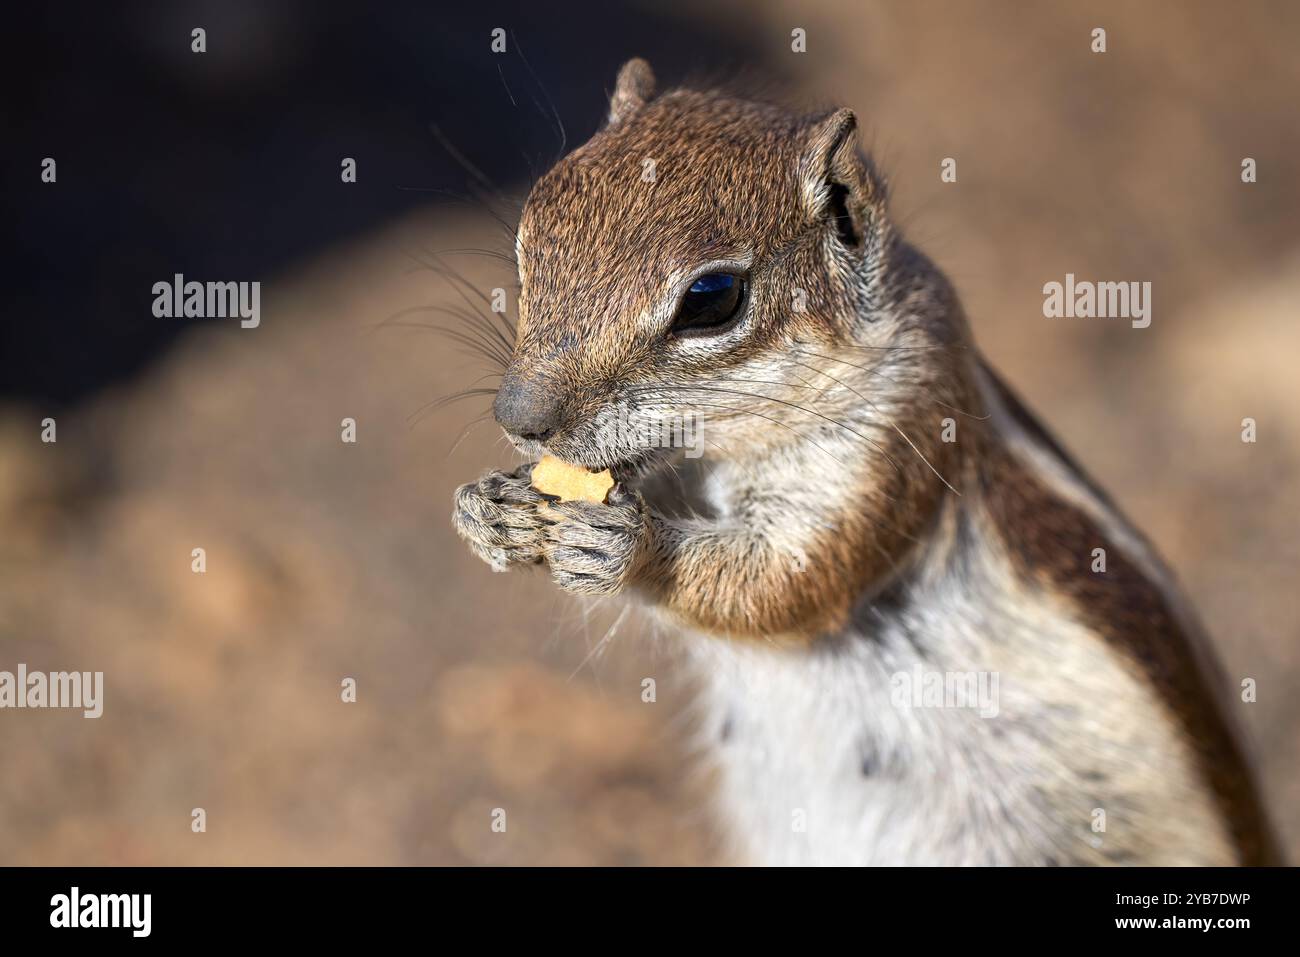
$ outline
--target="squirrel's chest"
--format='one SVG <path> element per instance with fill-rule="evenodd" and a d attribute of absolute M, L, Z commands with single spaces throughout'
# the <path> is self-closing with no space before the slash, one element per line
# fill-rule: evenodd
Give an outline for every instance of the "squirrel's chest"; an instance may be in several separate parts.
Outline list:
<path fill-rule="evenodd" d="M 1225 863 L 1229 857 L 1213 809 L 1169 723 L 1134 677 L 1107 653 L 1104 644 L 1076 625 L 1046 617 L 981 621 L 972 614 L 954 619 L 951 605 L 943 615 L 908 617 L 919 629 L 894 628 L 811 652 L 787 654 L 766 647 L 703 639 L 687 642 L 702 680 L 704 747 L 719 773 L 716 800 L 722 828 L 733 840 L 735 856 L 742 861 L 769 864 L 1020 864 L 1120 862 Z"/>
<path fill-rule="evenodd" d="M 798 664 L 761 650 L 714 647 L 696 656 L 706 675 L 702 699 L 707 751 L 718 770 L 718 807 L 724 831 L 734 839 L 734 854 L 744 862 L 768 864 L 910 864 L 924 862 L 985 863 L 991 836 L 969 833 L 969 840 L 954 843 L 942 837 L 971 831 L 970 791 L 954 783 L 950 767 L 940 767 L 939 756 L 984 754 L 992 744 L 977 715 L 914 715 L 901 713 L 891 702 L 896 674 L 909 672 L 910 662 L 882 660 L 874 652 L 802 659 Z"/>

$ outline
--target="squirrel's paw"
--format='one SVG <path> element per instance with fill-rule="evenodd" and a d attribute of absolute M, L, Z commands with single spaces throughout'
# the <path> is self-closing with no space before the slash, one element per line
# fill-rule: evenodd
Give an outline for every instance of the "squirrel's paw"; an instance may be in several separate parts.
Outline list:
<path fill-rule="evenodd" d="M 494 470 L 476 482 L 460 486 L 454 494 L 453 526 L 472 551 L 498 571 L 504 571 L 513 565 L 536 563 L 542 559 L 546 527 L 536 508 L 542 497 L 530 484 L 532 465 L 528 464 L 509 474 Z"/>
<path fill-rule="evenodd" d="M 616 594 L 627 584 L 633 569 L 647 546 L 650 527 L 644 503 L 640 497 L 617 486 L 609 494 L 610 504 L 577 501 L 548 503 L 541 512 L 552 519 L 545 531 L 544 554 L 556 584 L 573 594 L 604 596 Z"/>

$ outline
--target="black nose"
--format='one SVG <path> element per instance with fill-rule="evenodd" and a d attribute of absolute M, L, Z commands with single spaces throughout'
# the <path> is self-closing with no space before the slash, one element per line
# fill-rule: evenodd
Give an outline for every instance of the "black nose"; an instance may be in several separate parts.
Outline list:
<path fill-rule="evenodd" d="M 496 420 L 505 430 L 520 438 L 533 441 L 544 442 L 554 435 L 559 427 L 562 415 L 562 401 L 554 387 L 544 382 L 510 376 L 504 380 L 494 401 L 493 409 Z"/>

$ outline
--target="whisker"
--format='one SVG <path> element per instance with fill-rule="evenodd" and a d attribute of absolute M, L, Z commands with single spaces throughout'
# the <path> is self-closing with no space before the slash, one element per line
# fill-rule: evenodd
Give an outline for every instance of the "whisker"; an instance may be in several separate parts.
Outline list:
<path fill-rule="evenodd" d="M 471 293 L 490 306 L 491 301 L 490 297 L 467 279 L 459 272 L 439 259 L 434 263 L 426 263 L 416 257 L 412 256 L 426 268 L 448 280 L 461 299 L 472 313 L 480 318 L 488 327 L 492 328 L 508 351 L 512 351 L 516 334 L 516 330 L 503 313 L 492 311 L 506 331 L 508 337 L 499 331 L 493 323 L 470 298 L 467 293 Z"/>
<path fill-rule="evenodd" d="M 804 379 L 804 385 L 795 385 L 791 383 L 778 381 L 743 378 L 729 377 L 716 380 L 722 382 L 735 382 L 768 385 L 776 387 L 787 388 L 802 388 L 823 392 L 826 390 L 818 390 L 817 387 L 809 385 Z"/>
<path fill-rule="evenodd" d="M 494 183 L 458 149 L 450 141 L 435 122 L 429 123 L 430 131 L 444 149 L 471 177 L 503 200 L 504 198 Z"/>
<path fill-rule="evenodd" d="M 447 452 L 448 459 L 454 453 L 456 449 L 477 425 L 481 424 L 486 421 L 490 421 L 493 417 L 491 413 L 487 413 L 472 421 L 463 428 Z"/>
<path fill-rule="evenodd" d="M 485 359 L 498 369 L 503 369 L 502 360 L 474 340 L 470 339 L 460 332 L 432 324 L 420 323 L 393 323 L 394 328 L 404 328 L 419 331 L 436 333 L 442 337 L 450 339 L 457 344 L 456 352 L 467 357 Z"/>
<path fill-rule="evenodd" d="M 482 338 L 482 334 L 472 335 L 468 332 L 435 324 L 398 321 L 394 320 L 385 320 L 384 327 L 417 329 L 438 333 L 470 349 L 474 354 L 491 361 L 503 371 L 508 365 L 510 361 L 493 342 Z"/>
<path fill-rule="evenodd" d="M 412 427 L 422 418 L 442 407 L 472 397 L 482 395 L 495 395 L 498 390 L 480 388 L 462 390 L 456 393 L 440 397 L 422 405 L 410 414 L 407 418 Z"/>
<path fill-rule="evenodd" d="M 873 368 L 853 363 L 839 357 L 826 356 L 803 349 L 796 349 L 792 351 L 829 361 L 838 362 L 851 367 L 877 376 L 894 385 L 898 384 L 896 380 Z M 983 421 L 991 417 L 991 413 L 979 415 L 967 412 L 933 397 L 926 395 L 928 400 L 955 413 L 974 420 Z M 805 368 L 811 368 L 821 374 L 815 367 L 805 366 Z"/>
<path fill-rule="evenodd" d="M 425 312 L 432 312 L 444 314 L 467 323 L 467 329 L 461 332 L 474 334 L 486 347 L 498 351 L 504 359 L 503 365 L 508 365 L 509 357 L 513 349 L 512 344 L 506 341 L 498 329 L 485 319 L 481 314 L 466 311 L 460 307 L 453 304 L 431 304 L 418 306 L 408 307 L 393 314 L 378 324 L 375 328 L 408 325 L 397 321 L 400 317 Z"/>
<path fill-rule="evenodd" d="M 810 365 L 800 363 L 837 383 L 852 392 L 870 405 L 875 412 L 883 418 L 898 433 L 936 477 L 955 494 L 961 495 L 925 456 L 907 434 L 869 398 L 842 380 Z"/>
<path fill-rule="evenodd" d="M 688 400 L 678 403 L 690 407 L 719 408 L 765 418 L 789 430 L 828 456 L 841 465 L 845 463 L 795 429 L 780 421 L 746 409 L 741 409 L 717 404 L 692 402 Z M 912 543 L 919 544 L 919 539 L 883 519 L 862 513 L 861 517 L 877 528 L 895 534 Z M 746 471 L 752 479 L 759 479 L 758 475 L 742 463 L 736 461 L 721 445 L 706 438 L 704 441 L 721 451 L 726 458 Z M 879 493 L 886 501 L 897 504 L 898 499 L 879 489 Z M 875 542 L 875 548 L 893 565 L 894 561 L 879 544 Z"/>
<path fill-rule="evenodd" d="M 501 82 L 508 96 L 513 107 L 517 108 L 517 104 L 509 87 L 505 79 L 503 70 L 499 61 L 498 60 L 497 67 Z"/>
<path fill-rule="evenodd" d="M 835 347 L 854 351 L 877 352 L 916 351 L 939 351 L 958 350 L 965 351 L 969 347 L 964 344 L 949 344 L 907 345 L 895 344 L 880 346 L 868 346 L 846 341 L 835 343 Z M 803 346 L 803 340 L 795 340 L 794 345 Z"/>
<path fill-rule="evenodd" d="M 444 275 L 448 275 L 459 282 L 461 286 L 474 292 L 489 306 L 489 311 L 496 319 L 505 332 L 497 334 L 509 352 L 513 350 L 514 344 L 517 337 L 516 328 L 505 313 L 491 308 L 491 301 L 488 296 L 470 282 L 461 274 L 449 266 L 443 265 Z M 467 301 L 467 305 L 478 315 L 487 319 L 481 311 Z M 492 325 L 491 321 L 487 320 L 487 324 Z M 512 258 L 509 262 L 514 263 Z"/>
<path fill-rule="evenodd" d="M 553 101 L 523 52 L 512 30 L 511 39 L 513 44 L 520 57 L 521 61 L 537 86 L 541 91 L 547 102 L 560 136 L 560 140 L 557 159 L 563 157 L 567 143 L 567 133 Z"/>
<path fill-rule="evenodd" d="M 468 255 L 477 255 L 497 260 L 513 266 L 517 265 L 514 256 L 503 253 L 497 250 L 486 249 L 477 247 L 445 248 L 434 253 L 435 257 L 449 254 Z"/>
<path fill-rule="evenodd" d="M 598 640 L 570 675 L 567 681 L 572 681 L 593 658 L 597 656 L 602 650 L 613 638 L 631 610 L 631 604 L 625 604 L 602 638 Z"/>
<path fill-rule="evenodd" d="M 676 404 L 691 407 L 718 409 L 750 415 L 766 420 L 786 429 L 796 436 L 812 445 L 840 465 L 846 465 L 843 461 L 790 425 L 774 417 L 753 410 L 735 407 L 714 403 L 704 403 L 697 401 L 689 400 L 671 399 L 656 404 L 669 405 Z"/>
<path fill-rule="evenodd" d="M 477 211 L 486 212 L 505 232 L 510 239 L 512 249 L 518 240 L 516 229 L 497 212 L 488 201 L 478 195 L 469 195 L 456 190 L 443 187 L 426 187 L 397 185 L 396 189 L 403 191 L 425 192 L 439 194 L 456 203 L 473 208 Z M 506 207 L 517 210 L 519 203 L 499 194 L 496 198 Z"/>
<path fill-rule="evenodd" d="M 774 397 L 737 390 L 729 390 L 703 386 L 687 386 L 685 387 L 669 387 L 676 389 L 684 389 L 690 391 L 701 391 L 742 396 L 773 402 L 819 418 L 864 440 L 884 456 L 901 475 L 902 469 L 898 462 L 888 452 L 866 435 L 835 419 L 792 402 Z"/>

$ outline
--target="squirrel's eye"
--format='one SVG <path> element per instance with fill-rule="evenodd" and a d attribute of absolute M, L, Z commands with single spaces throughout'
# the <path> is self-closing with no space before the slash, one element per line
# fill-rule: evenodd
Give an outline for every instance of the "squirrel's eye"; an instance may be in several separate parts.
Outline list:
<path fill-rule="evenodd" d="M 710 273 L 699 277 L 684 295 L 674 318 L 671 329 L 672 334 L 679 336 L 703 335 L 718 332 L 726 327 L 739 315 L 744 298 L 745 284 L 743 277 L 729 273 Z"/>

